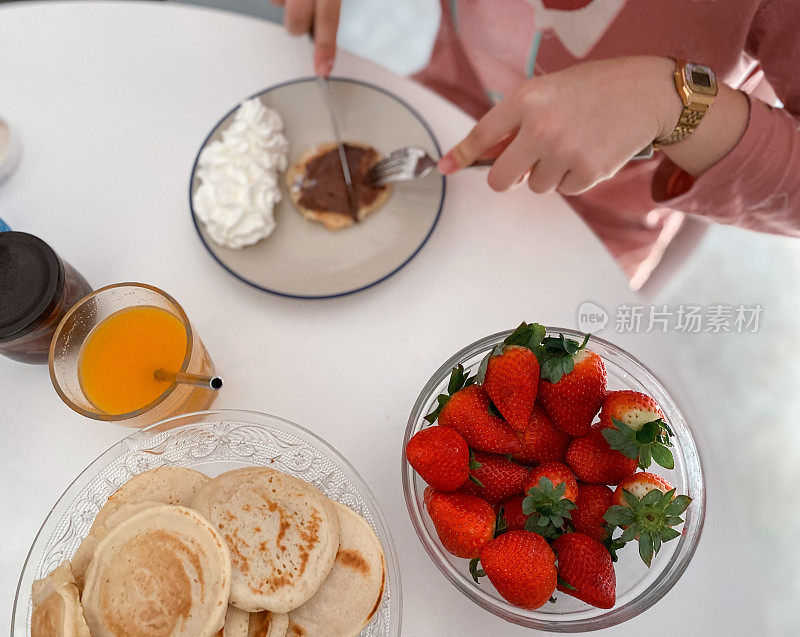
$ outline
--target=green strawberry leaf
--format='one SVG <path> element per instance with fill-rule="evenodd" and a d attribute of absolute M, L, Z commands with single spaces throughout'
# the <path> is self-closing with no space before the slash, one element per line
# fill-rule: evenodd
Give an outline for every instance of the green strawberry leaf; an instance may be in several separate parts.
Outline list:
<path fill-rule="evenodd" d="M 442 409 L 453 395 L 461 389 L 474 383 L 474 377 L 467 375 L 462 365 L 458 364 L 452 370 L 448 384 L 447 393 L 440 394 L 437 398 L 437 407 L 423 418 L 431 424 L 437 420 Z"/>
<path fill-rule="evenodd" d="M 640 500 L 641 506 L 653 506 L 658 504 L 662 498 L 663 494 L 659 489 L 653 489 L 645 494 Z"/>
<path fill-rule="evenodd" d="M 625 526 L 634 524 L 636 520 L 636 516 L 634 512 L 630 507 L 617 505 L 613 505 L 609 507 L 604 516 L 605 521 L 611 525 L 616 526 Z"/>
<path fill-rule="evenodd" d="M 546 328 L 538 323 L 534 323 L 530 324 L 523 322 L 504 340 L 504 344 L 509 345 L 517 345 L 531 349 L 535 353 L 534 348 L 539 346 L 546 333 Z"/>
<path fill-rule="evenodd" d="M 676 538 L 680 536 L 679 532 L 672 528 L 663 528 L 660 534 L 660 538 L 662 542 L 666 542 Z"/>
<path fill-rule="evenodd" d="M 663 494 L 659 489 L 652 489 L 640 499 L 624 488 L 622 494 L 627 506 L 613 505 L 608 509 L 604 517 L 612 529 L 616 526 L 625 527 L 622 533 L 615 541 L 622 545 L 638 538 L 639 555 L 649 568 L 652 559 L 659 551 L 663 543 L 679 537 L 680 533 L 671 527 L 684 523 L 680 515 L 691 504 L 691 498 L 685 495 L 674 496 L 675 488 Z"/>
<path fill-rule="evenodd" d="M 656 442 L 651 446 L 652 457 L 655 462 L 666 469 L 674 469 L 674 460 L 673 455 L 669 448 L 662 443 Z"/>
<path fill-rule="evenodd" d="M 508 523 L 505 517 L 504 507 L 500 507 L 499 511 L 496 518 L 496 522 L 495 526 L 494 537 L 496 537 L 501 534 L 508 530 Z"/>
<path fill-rule="evenodd" d="M 681 515 L 688 507 L 692 500 L 689 496 L 684 495 L 680 495 L 675 497 L 665 508 L 665 512 L 667 515 L 674 516 Z"/>
<path fill-rule="evenodd" d="M 652 463 L 652 453 L 651 446 L 644 444 L 639 444 L 638 461 L 638 466 L 643 469 L 647 469 Z"/>
<path fill-rule="evenodd" d="M 479 558 L 476 557 L 471 559 L 469 563 L 469 571 L 475 583 L 480 583 L 478 579 L 487 575 L 484 570 L 478 568 Z"/>
<path fill-rule="evenodd" d="M 499 418 L 502 418 L 502 415 L 492 401 L 489 401 L 489 403 L 487 411 L 489 415 Z"/>
<path fill-rule="evenodd" d="M 469 470 L 475 470 L 480 468 L 483 466 L 482 463 L 478 462 L 475 457 L 474 451 L 470 449 L 469 454 Z"/>
<path fill-rule="evenodd" d="M 654 552 L 654 547 L 652 538 L 648 532 L 644 531 L 640 534 L 638 543 L 639 553 L 641 558 L 646 565 L 650 568 Z"/>
<path fill-rule="evenodd" d="M 636 536 L 639 531 L 639 527 L 637 525 L 633 525 L 625 529 L 622 534 L 618 538 L 620 542 L 625 543 L 629 542 L 635 539 Z"/>
<path fill-rule="evenodd" d="M 621 540 L 621 537 L 616 539 L 612 538 L 613 528 L 610 524 L 607 528 L 608 532 L 608 536 L 604 542 L 605 546 L 609 552 L 613 563 L 618 561 L 617 551 L 625 546 L 626 542 Z"/>
<path fill-rule="evenodd" d="M 562 587 L 573 591 L 577 590 L 577 588 L 571 585 L 564 580 L 559 576 L 557 578 L 557 584 Z"/>
<path fill-rule="evenodd" d="M 621 453 L 629 458 L 637 460 L 639 467 L 646 470 L 654 460 L 663 467 L 670 469 L 674 468 L 674 461 L 672 453 L 668 448 L 671 444 L 669 439 L 671 434 L 668 426 L 663 419 L 659 419 L 645 423 L 637 432 L 620 420 L 612 417 L 612 421 L 615 428 L 605 428 L 601 432 L 611 448 Z"/>
<path fill-rule="evenodd" d="M 640 500 L 632 493 L 626 489 L 623 489 L 623 498 L 631 509 L 635 512 L 639 509 Z"/>
<path fill-rule="evenodd" d="M 486 486 L 475 476 L 471 474 L 469 476 L 469 480 L 477 486 L 483 488 Z"/>

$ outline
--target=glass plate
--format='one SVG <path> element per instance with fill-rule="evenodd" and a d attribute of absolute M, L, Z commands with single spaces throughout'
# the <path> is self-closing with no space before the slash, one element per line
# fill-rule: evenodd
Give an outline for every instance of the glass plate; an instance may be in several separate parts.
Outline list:
<path fill-rule="evenodd" d="M 212 476 L 243 466 L 270 466 L 307 481 L 331 498 L 354 509 L 374 528 L 383 546 L 387 570 L 384 594 L 379 610 L 362 633 L 362 637 L 396 637 L 400 635 L 402 608 L 400 578 L 395 549 L 386 521 L 374 496 L 352 465 L 328 444 L 304 428 L 277 417 L 256 412 L 233 410 L 214 410 L 175 417 L 129 436 L 109 449 L 87 467 L 66 490 L 48 515 L 35 539 L 24 564 L 14 603 L 11 631 L 12 637 L 30 635 L 31 583 L 43 577 L 63 561 L 72 557 L 81 541 L 87 534 L 96 514 L 113 492 L 135 474 L 166 465 L 192 468 Z"/>
<path fill-rule="evenodd" d="M 282 200 L 275 208 L 276 227 L 271 235 L 253 245 L 236 250 L 219 246 L 210 239 L 194 214 L 193 193 L 198 186 L 196 158 L 190 182 L 189 202 L 195 227 L 204 245 L 213 258 L 233 276 L 263 291 L 294 298 L 315 299 L 338 297 L 363 290 L 383 281 L 404 267 L 422 248 L 432 234 L 440 216 L 445 192 L 445 178 L 435 173 L 416 181 L 395 185 L 387 203 L 359 224 L 333 232 L 314 222 L 305 220 L 292 204 L 281 175 Z M 379 87 L 358 80 L 330 78 L 331 101 L 338 117 L 343 141 L 368 143 L 383 154 L 411 145 L 423 147 L 431 157 L 439 158 L 441 150 L 429 126 L 411 106 L 395 95 Z M 332 140 L 331 123 L 316 78 L 300 78 L 265 89 L 253 95 L 281 114 L 290 146 L 289 157 L 290 165 L 306 149 Z M 217 139 L 233 117 L 238 104 L 214 126 L 198 152 Z"/>
<path fill-rule="evenodd" d="M 608 390 L 631 389 L 649 394 L 659 404 L 675 434 L 673 440 L 674 470 L 665 470 L 654 463 L 648 470 L 662 476 L 675 486 L 678 493 L 688 494 L 694 500 L 685 513 L 680 538 L 664 544 L 648 569 L 640 559 L 634 542 L 619 551 L 619 561 L 615 564 L 617 601 L 614 608 L 606 610 L 592 607 L 572 597 L 556 592 L 557 604 L 547 604 L 536 610 L 525 610 L 507 603 L 486 579 L 476 586 L 468 571 L 468 560 L 456 558 L 444 550 L 422 502 L 426 484 L 402 457 L 402 478 L 406 504 L 415 530 L 424 548 L 442 574 L 467 597 L 485 609 L 510 622 L 535 629 L 556 632 L 578 632 L 610 628 L 635 617 L 663 598 L 686 570 L 699 542 L 705 518 L 706 491 L 700 456 L 688 423 L 662 383 L 637 359 L 612 343 L 593 336 L 587 346 L 604 360 Z M 403 447 L 416 432 L 429 424 L 423 419 L 436 405 L 436 397 L 446 389 L 452 368 L 461 363 L 467 372 L 475 373 L 485 355 L 509 335 L 508 331 L 485 337 L 459 351 L 437 370 L 420 394 L 408 420 Z M 585 334 L 568 329 L 547 327 L 549 336 L 561 334 L 580 342 Z"/>

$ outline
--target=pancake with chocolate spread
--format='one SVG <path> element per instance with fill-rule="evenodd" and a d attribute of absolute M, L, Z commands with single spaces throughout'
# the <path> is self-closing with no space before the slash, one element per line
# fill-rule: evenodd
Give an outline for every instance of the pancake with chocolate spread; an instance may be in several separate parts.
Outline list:
<path fill-rule="evenodd" d="M 305 218 L 322 223 L 330 230 L 337 230 L 361 221 L 368 215 L 385 204 L 391 193 L 391 186 L 376 187 L 370 183 L 367 177 L 370 170 L 382 157 L 374 148 L 363 144 L 349 142 L 344 144 L 357 204 L 357 214 L 353 214 L 349 199 L 337 146 L 333 143 L 322 144 L 304 151 L 286 173 L 287 184 L 292 201 Z"/>
<path fill-rule="evenodd" d="M 231 580 L 231 561 L 228 549 L 220 534 L 198 513 L 186 507 L 159 505 L 145 509 L 113 528 L 98 545 L 88 569 L 82 599 L 85 617 L 93 637 L 136 635 L 152 637 L 212 637 L 224 625 Z"/>
<path fill-rule="evenodd" d="M 230 549 L 232 562 L 232 576 L 230 604 L 250 612 L 268 610 L 277 613 L 285 613 L 301 605 L 314 595 L 332 568 L 339 543 L 339 522 L 333 503 L 314 487 L 300 479 L 267 467 L 238 470 L 222 474 L 201 488 L 192 505 L 200 514 L 205 516 L 220 533 Z"/>
<path fill-rule="evenodd" d="M 31 637 L 90 637 L 90 632 L 85 620 L 79 600 L 78 590 L 75 584 L 69 561 L 65 561 L 45 578 L 34 582 L 32 586 L 32 594 L 33 610 L 31 618 Z"/>
<path fill-rule="evenodd" d="M 385 582 L 384 556 L 381 543 L 371 526 L 357 513 L 347 506 L 335 502 L 340 528 L 340 542 L 333 568 L 325 581 L 313 597 L 304 604 L 289 613 L 290 634 L 309 635 L 332 637 L 354 637 L 360 634 L 378 609 L 383 593 Z"/>

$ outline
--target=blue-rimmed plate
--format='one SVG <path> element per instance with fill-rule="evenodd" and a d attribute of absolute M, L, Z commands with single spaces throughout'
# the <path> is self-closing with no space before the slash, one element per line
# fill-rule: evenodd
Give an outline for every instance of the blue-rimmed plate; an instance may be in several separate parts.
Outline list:
<path fill-rule="evenodd" d="M 384 280 L 404 267 L 419 251 L 433 232 L 441 212 L 445 189 L 444 178 L 434 174 L 416 182 L 396 185 L 388 203 L 359 224 L 336 232 L 329 231 L 320 224 L 304 220 L 294 207 L 286 192 L 275 213 L 277 227 L 272 234 L 255 245 L 236 250 L 219 246 L 212 242 L 192 211 L 193 221 L 201 239 L 213 258 L 235 277 L 263 291 L 290 297 L 315 299 L 336 297 L 360 291 Z M 440 156 L 440 148 L 428 125 L 407 103 L 384 89 L 356 80 L 331 78 L 332 103 L 339 117 L 343 140 L 369 144 L 385 154 L 403 146 L 414 145 L 423 147 L 434 157 Z M 315 78 L 303 78 L 274 86 L 256 94 L 266 106 L 276 109 L 284 118 L 286 135 L 291 145 L 289 156 L 290 163 L 306 149 L 331 139 L 330 122 Z M 232 117 L 237 105 L 214 127 L 200 149 L 217 139 Z M 190 186 L 190 207 L 198 182 L 195 175 L 197 163 L 195 159 Z"/>

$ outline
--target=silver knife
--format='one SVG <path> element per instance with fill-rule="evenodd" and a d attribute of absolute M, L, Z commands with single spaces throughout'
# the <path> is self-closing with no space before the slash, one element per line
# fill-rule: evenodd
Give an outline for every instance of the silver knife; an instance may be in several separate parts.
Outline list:
<path fill-rule="evenodd" d="M 340 131 L 337 118 L 333 107 L 329 80 L 317 75 L 317 81 L 326 104 L 330 119 L 335 141 L 337 145 L 338 151 L 348 195 L 351 215 L 356 222 L 358 221 L 358 206 L 352 182 L 351 173 L 347 159 L 344 145 L 341 139 Z"/>

